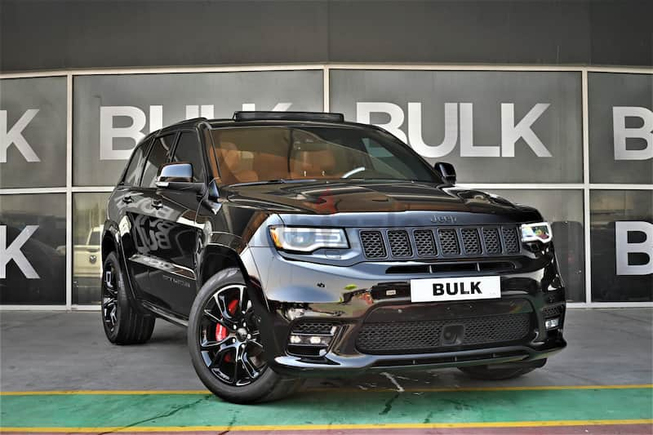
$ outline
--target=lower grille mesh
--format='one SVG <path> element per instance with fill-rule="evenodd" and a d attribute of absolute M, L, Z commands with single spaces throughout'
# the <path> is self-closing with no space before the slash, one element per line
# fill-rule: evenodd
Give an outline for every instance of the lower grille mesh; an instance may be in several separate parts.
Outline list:
<path fill-rule="evenodd" d="M 373 354 L 388 354 L 412 352 L 431 352 L 448 349 L 442 343 L 442 337 L 443 329 L 449 325 L 462 325 L 464 329 L 464 334 L 457 346 L 475 345 L 517 341 L 526 338 L 530 330 L 530 313 L 515 314 L 447 320 L 437 320 L 410 322 L 365 323 L 359 332 L 356 343 L 358 350 L 364 353 Z"/>
<path fill-rule="evenodd" d="M 564 314 L 564 310 L 565 310 L 564 306 L 560 305 L 556 306 L 550 307 L 545 307 L 542 311 L 545 318 L 559 317 L 560 316 Z"/>
<path fill-rule="evenodd" d="M 291 333 L 293 334 L 326 335 L 331 334 L 332 328 L 335 326 L 334 323 L 324 322 L 308 321 L 304 321 L 293 325 Z"/>

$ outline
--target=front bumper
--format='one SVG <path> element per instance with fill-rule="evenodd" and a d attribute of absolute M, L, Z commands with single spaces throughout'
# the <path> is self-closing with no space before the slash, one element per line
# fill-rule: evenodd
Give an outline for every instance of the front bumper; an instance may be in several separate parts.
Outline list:
<path fill-rule="evenodd" d="M 384 274 L 391 263 L 363 263 L 344 267 L 289 260 L 279 255 L 273 248 L 250 248 L 244 257 L 256 265 L 255 274 L 250 274 L 257 316 L 268 363 L 279 373 L 296 376 L 356 374 L 369 369 L 454 367 L 469 365 L 499 364 L 542 360 L 563 349 L 566 345 L 562 332 L 565 312 L 565 295 L 553 252 L 539 259 L 522 262 L 517 270 L 501 274 L 502 295 L 500 300 L 489 300 L 436 303 L 411 303 L 409 279 L 454 276 L 470 276 L 469 273 L 421 276 Z M 402 325 L 411 322 L 439 322 L 443 325 L 465 323 L 465 319 L 485 319 L 512 315 L 529 316 L 528 331 L 517 339 L 469 343 L 455 343 L 421 349 L 397 349 L 374 351 L 362 351 L 358 337 L 363 327 L 375 321 Z M 290 334 L 297 325 L 306 322 L 322 322 L 338 326 L 327 348 L 314 355 L 303 354 L 289 345 Z M 547 331 L 544 322 L 550 312 L 558 312 L 560 327 Z"/>
<path fill-rule="evenodd" d="M 427 369 L 457 367 L 479 365 L 520 363 L 540 360 L 551 356 L 565 348 L 566 344 L 560 333 L 560 339 L 538 348 L 527 346 L 510 346 L 423 354 L 387 355 L 382 357 L 374 355 L 344 356 L 329 353 L 326 358 L 331 363 L 327 364 L 320 364 L 290 356 L 282 356 L 275 358 L 272 365 L 275 371 L 290 376 L 323 376 L 331 374 L 336 375 L 357 375 L 369 370 L 408 369 Z"/>

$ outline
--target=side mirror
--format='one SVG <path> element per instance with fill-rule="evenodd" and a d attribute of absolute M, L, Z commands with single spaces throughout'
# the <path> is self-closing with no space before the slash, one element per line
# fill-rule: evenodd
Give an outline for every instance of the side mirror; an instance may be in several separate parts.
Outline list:
<path fill-rule="evenodd" d="M 456 174 L 454 166 L 452 164 L 444 162 L 435 162 L 434 167 L 435 171 L 439 173 L 443 180 L 452 185 L 456 183 Z"/>
<path fill-rule="evenodd" d="M 162 165 L 159 171 L 159 174 L 155 183 L 158 188 L 164 188 L 174 190 L 188 190 L 200 192 L 204 187 L 203 183 L 197 183 L 193 182 L 193 171 L 191 163 L 181 162 L 175 162 Z"/>

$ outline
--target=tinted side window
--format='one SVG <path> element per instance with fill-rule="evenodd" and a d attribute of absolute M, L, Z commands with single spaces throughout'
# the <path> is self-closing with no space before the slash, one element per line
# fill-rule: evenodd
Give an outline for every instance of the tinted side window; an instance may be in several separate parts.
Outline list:
<path fill-rule="evenodd" d="M 124 176 L 122 184 L 129 186 L 135 186 L 139 184 L 140 175 L 141 175 L 142 164 L 149 148 L 150 141 L 149 140 L 145 143 L 143 143 L 138 146 L 133 153 L 130 161 Z"/>
<path fill-rule="evenodd" d="M 174 143 L 175 134 L 160 137 L 155 139 L 150 152 L 145 163 L 145 167 L 141 184 L 142 187 L 155 187 L 155 183 L 158 172 L 161 165 L 167 162 L 169 154 Z"/>
<path fill-rule="evenodd" d="M 182 162 L 188 162 L 192 164 L 193 170 L 193 182 L 199 182 L 204 181 L 205 177 L 205 171 L 200 146 L 196 132 L 182 132 L 175 151 L 173 161 Z"/>

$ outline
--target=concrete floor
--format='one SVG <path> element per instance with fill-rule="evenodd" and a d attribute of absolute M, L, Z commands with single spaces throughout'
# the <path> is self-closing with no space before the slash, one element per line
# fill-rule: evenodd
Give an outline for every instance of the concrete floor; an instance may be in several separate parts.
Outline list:
<path fill-rule="evenodd" d="M 528 434 L 552 433 L 561 434 L 653 434 L 653 349 L 653 309 L 569 310 L 565 327 L 568 348 L 550 360 L 545 367 L 519 379 L 499 382 L 484 382 L 471 380 L 455 369 L 377 373 L 354 378 L 311 379 L 300 393 L 290 399 L 265 405 L 246 406 L 224 403 L 203 392 L 204 388 L 193 371 L 186 348 L 185 330 L 159 320 L 151 341 L 145 345 L 124 347 L 112 345 L 105 339 L 98 312 L 0 312 L 0 432 L 87 430 L 92 433 L 135 430 L 203 432 L 209 430 L 245 433 L 252 427 L 258 434 L 281 430 L 285 433 L 303 433 L 321 431 L 331 433 L 394 433 L 408 429 L 410 433 L 447 434 L 477 433 Z M 87 392 L 31 395 L 19 392 L 63 391 Z M 160 394 L 143 394 L 142 390 L 159 390 Z M 125 390 L 119 394 L 107 394 L 106 390 Z M 87 390 L 105 390 L 90 395 Z M 547 386 L 565 386 L 561 388 L 540 388 Z"/>
<path fill-rule="evenodd" d="M 186 346 L 185 330 L 158 319 L 151 342 L 140 346 L 113 346 L 105 339 L 98 312 L 0 312 L 0 391 L 87 390 L 187 390 L 204 389 L 192 368 Z M 403 388 L 437 387 L 508 386 L 653 384 L 653 309 L 575 309 L 569 311 L 565 327 L 568 346 L 564 351 L 550 359 L 545 367 L 516 380 L 491 383 L 470 380 L 455 369 L 424 371 L 410 371 L 393 376 Z M 386 375 L 371 374 L 357 378 L 310 380 L 305 387 L 333 388 L 357 386 L 362 389 L 397 388 Z"/>

